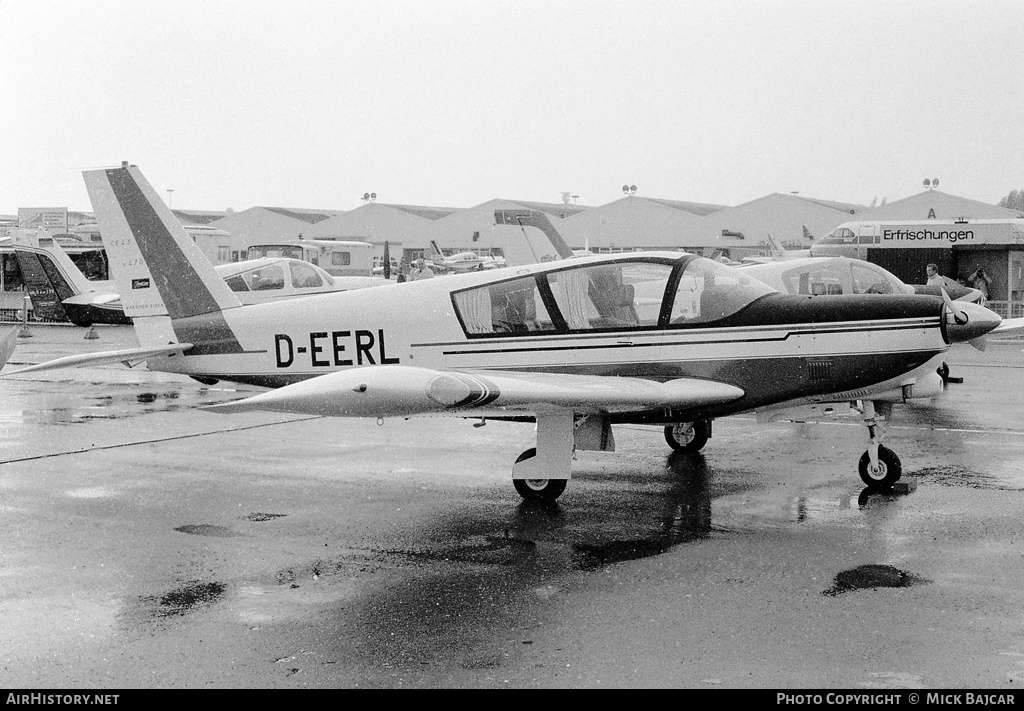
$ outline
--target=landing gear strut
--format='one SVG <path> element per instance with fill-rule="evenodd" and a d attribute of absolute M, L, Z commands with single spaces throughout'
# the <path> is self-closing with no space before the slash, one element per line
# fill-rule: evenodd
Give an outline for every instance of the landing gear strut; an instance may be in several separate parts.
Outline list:
<path fill-rule="evenodd" d="M 683 422 L 665 427 L 665 438 L 670 447 L 677 451 L 692 452 L 698 452 L 704 447 L 711 435 L 711 421 L 706 419 L 692 422 Z"/>
<path fill-rule="evenodd" d="M 876 416 L 874 401 L 863 401 L 860 408 L 869 433 L 868 449 L 859 460 L 859 472 L 862 479 L 868 487 L 876 489 L 890 489 L 902 476 L 902 464 L 894 452 L 880 443 L 886 424 L 880 424 Z M 887 419 L 891 411 L 891 403 L 879 403 L 879 407 L 885 407 L 883 414 Z"/>
<path fill-rule="evenodd" d="M 537 446 L 524 451 L 517 459 L 513 466 L 513 485 L 522 498 L 529 501 L 552 502 L 563 493 L 571 476 L 571 468 L 575 439 L 574 416 L 570 410 L 537 416 Z"/>

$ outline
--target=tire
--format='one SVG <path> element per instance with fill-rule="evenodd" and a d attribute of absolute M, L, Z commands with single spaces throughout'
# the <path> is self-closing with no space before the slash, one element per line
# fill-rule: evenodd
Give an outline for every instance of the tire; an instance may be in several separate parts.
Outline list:
<path fill-rule="evenodd" d="M 902 465 L 896 454 L 885 446 L 879 445 L 878 451 L 879 467 L 877 472 L 870 471 L 870 457 L 868 452 L 864 453 L 860 459 L 859 466 L 859 472 L 862 479 L 867 486 L 874 489 L 889 489 L 899 480 L 902 474 Z"/>
<path fill-rule="evenodd" d="M 567 480 L 563 479 L 513 479 L 513 484 L 516 490 L 524 500 L 529 501 L 550 503 L 555 501 L 564 491 L 567 485 Z M 536 455 L 536 448 L 530 448 L 517 457 L 516 463 L 532 458 Z"/>
<path fill-rule="evenodd" d="M 671 425 L 665 427 L 665 438 L 670 447 L 676 451 L 693 452 L 698 452 L 705 446 L 710 436 L 710 429 L 708 420 L 699 420 L 694 422 L 684 422 Z"/>

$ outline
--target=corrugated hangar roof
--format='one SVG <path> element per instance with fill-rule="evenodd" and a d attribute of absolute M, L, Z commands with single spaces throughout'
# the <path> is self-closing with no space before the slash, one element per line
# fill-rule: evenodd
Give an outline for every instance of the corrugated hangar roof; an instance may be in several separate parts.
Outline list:
<path fill-rule="evenodd" d="M 979 219 L 993 219 L 1022 217 L 1022 212 L 934 190 L 927 190 L 920 193 L 873 208 L 865 210 L 852 219 L 861 220 L 913 220 L 970 218 Z"/>
<path fill-rule="evenodd" d="M 525 208 L 556 215 L 563 217 L 568 217 L 590 209 L 586 206 L 580 206 L 563 203 L 547 203 L 505 199 L 503 198 L 496 198 L 497 200 L 521 206 Z"/>
<path fill-rule="evenodd" d="M 726 208 L 729 206 L 711 204 L 655 198 L 645 198 L 645 199 L 670 207 L 701 216 L 705 216 Z"/>
<path fill-rule="evenodd" d="M 398 210 L 420 217 L 432 220 L 439 219 L 458 211 L 461 208 L 437 207 L 421 206 L 380 203 L 375 203 L 382 207 L 386 207 Z"/>
<path fill-rule="evenodd" d="M 181 210 L 171 209 L 172 212 L 178 220 L 184 224 L 204 225 L 224 217 L 231 213 L 224 211 L 210 211 L 188 210 Z"/>
<path fill-rule="evenodd" d="M 271 211 L 277 214 L 299 220 L 311 224 L 315 224 L 344 212 L 339 210 L 316 210 L 296 208 L 291 208 L 269 207 L 264 206 L 263 209 Z"/>

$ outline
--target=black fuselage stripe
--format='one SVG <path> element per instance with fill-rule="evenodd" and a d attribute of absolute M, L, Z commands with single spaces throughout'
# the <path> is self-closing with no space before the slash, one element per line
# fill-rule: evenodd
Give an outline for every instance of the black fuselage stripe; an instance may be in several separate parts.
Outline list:
<path fill-rule="evenodd" d="M 742 339 L 718 340 L 693 340 L 673 342 L 669 345 L 688 344 L 729 343 L 785 340 L 792 336 L 809 335 L 830 335 L 834 334 L 885 331 L 897 331 L 941 328 L 939 320 L 931 320 L 882 326 L 869 324 L 858 326 L 841 326 L 800 329 L 789 326 L 769 327 L 758 329 L 739 329 L 733 328 L 717 330 L 718 334 L 736 334 L 740 332 L 754 333 L 758 332 L 788 330 L 784 336 Z M 481 345 L 495 344 L 512 341 L 519 343 L 550 343 L 556 340 L 571 339 L 575 341 L 617 338 L 647 338 L 667 335 L 673 333 L 693 333 L 690 331 L 643 330 L 645 331 L 634 331 L 602 332 L 598 334 L 585 334 L 563 333 L 525 339 L 507 336 L 479 341 Z M 477 339 L 465 341 L 422 343 L 409 344 L 412 348 L 445 347 L 474 345 Z M 527 350 L 534 350 L 533 346 Z"/>

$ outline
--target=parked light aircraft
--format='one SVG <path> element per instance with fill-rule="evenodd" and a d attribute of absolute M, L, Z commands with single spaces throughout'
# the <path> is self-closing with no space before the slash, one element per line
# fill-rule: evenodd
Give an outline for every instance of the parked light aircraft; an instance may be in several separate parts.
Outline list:
<path fill-rule="evenodd" d="M 433 269 L 445 272 L 457 273 L 498 268 L 505 266 L 504 260 L 489 256 L 485 257 L 470 251 L 460 252 L 449 256 L 445 255 L 435 241 L 431 239 L 430 243 L 433 253 L 430 257 L 430 265 Z"/>
<path fill-rule="evenodd" d="M 860 459 L 860 475 L 870 486 L 891 486 L 902 473 L 898 457 L 881 444 L 877 412 L 909 398 L 933 395 L 940 383 L 928 364 L 953 343 L 978 338 L 1000 323 L 997 314 L 970 303 L 955 312 L 939 298 L 924 296 L 811 296 L 782 294 L 735 269 L 689 254 L 662 252 L 594 256 L 416 282 L 395 289 L 363 290 L 244 307 L 217 274 L 137 168 L 124 164 L 119 168 L 85 171 L 85 179 L 128 314 L 133 318 L 140 348 L 64 358 L 14 372 L 104 362 L 148 363 L 149 369 L 185 374 L 208 384 L 222 379 L 277 388 L 242 400 L 206 408 L 221 413 L 263 410 L 348 417 L 437 415 L 537 422 L 536 446 L 522 453 L 511 469 L 516 490 L 526 499 L 553 500 L 566 488 L 574 449 L 614 451 L 613 423 L 663 424 L 674 448 L 695 451 L 705 444 L 715 417 L 817 402 L 860 401 L 869 434 L 868 449 Z"/>
<path fill-rule="evenodd" d="M 49 232 L 39 229 L 20 229 L 11 232 L 11 243 L 32 302 L 33 310 L 37 316 L 54 321 L 69 321 L 77 325 L 88 326 L 95 324 L 130 324 L 131 320 L 125 315 L 112 280 L 89 281 Z"/>
<path fill-rule="evenodd" d="M 17 230 L 12 233 L 12 245 L 29 288 L 35 313 L 47 319 L 58 321 L 70 321 L 76 325 L 89 326 L 95 324 L 131 324 L 131 319 L 126 316 L 114 280 L 89 281 L 56 241 L 44 230 Z M 215 271 L 235 293 L 243 305 L 360 288 L 383 286 L 392 283 L 381 278 L 352 276 L 334 277 L 318 266 L 302 260 L 284 257 L 267 257 L 214 266 Z"/>

